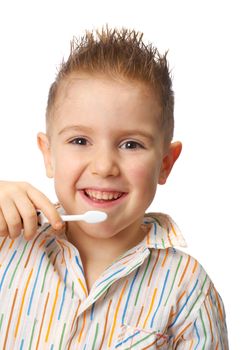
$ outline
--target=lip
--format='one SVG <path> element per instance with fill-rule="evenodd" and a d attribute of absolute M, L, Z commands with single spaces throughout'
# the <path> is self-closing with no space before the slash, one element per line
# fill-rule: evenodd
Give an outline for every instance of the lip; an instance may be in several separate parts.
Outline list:
<path fill-rule="evenodd" d="M 106 188 L 97 188 L 91 187 L 93 188 L 86 188 L 79 190 L 78 191 L 81 197 L 90 207 L 94 208 L 98 208 L 102 209 L 108 208 L 119 205 L 124 199 L 128 194 L 129 193 L 123 192 L 120 190 L 110 189 Z M 85 194 L 85 190 L 90 190 L 104 192 L 121 192 L 123 193 L 121 197 L 116 200 L 111 201 L 107 201 L 101 202 L 95 201 L 91 199 Z"/>

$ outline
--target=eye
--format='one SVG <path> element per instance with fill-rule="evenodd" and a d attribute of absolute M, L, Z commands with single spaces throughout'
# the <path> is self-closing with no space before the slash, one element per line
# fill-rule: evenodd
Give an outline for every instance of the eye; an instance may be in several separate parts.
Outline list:
<path fill-rule="evenodd" d="M 135 149 L 144 148 L 141 144 L 135 141 L 130 140 L 125 142 L 121 145 L 121 147 L 119 148 L 126 149 Z"/>
<path fill-rule="evenodd" d="M 82 137 L 77 137 L 71 140 L 70 141 L 69 143 L 71 144 L 84 146 L 87 145 L 88 142 L 86 138 Z"/>

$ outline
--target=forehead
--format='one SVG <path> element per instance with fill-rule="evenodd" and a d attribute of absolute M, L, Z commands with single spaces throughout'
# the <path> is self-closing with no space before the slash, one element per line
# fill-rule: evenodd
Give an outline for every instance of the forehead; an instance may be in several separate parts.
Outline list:
<path fill-rule="evenodd" d="M 114 76 L 114 77 L 103 74 L 95 74 L 73 73 L 62 81 L 59 86 L 58 93 L 58 97 L 61 98 L 61 103 L 65 99 L 72 99 L 80 97 L 81 92 L 83 97 L 90 97 L 95 93 L 97 100 L 100 96 L 99 93 L 106 93 L 106 95 L 112 93 L 117 99 L 119 95 L 121 99 L 129 97 L 127 98 L 133 99 L 131 103 L 138 101 L 140 104 L 143 99 L 150 99 L 156 102 L 156 107 L 158 107 L 158 97 L 151 86 L 144 82 L 136 80 L 132 80 L 119 76 Z"/>
<path fill-rule="evenodd" d="M 110 77 L 103 75 L 97 75 L 81 74 L 75 73 L 65 79 L 60 83 L 58 92 L 54 107 L 53 117 L 57 122 L 66 123 L 73 117 L 86 119 L 92 118 L 97 121 L 102 117 L 109 122 L 125 122 L 129 119 L 160 124 L 161 116 L 161 106 L 157 97 L 153 89 L 147 84 L 143 82 L 135 81 L 119 77 Z"/>

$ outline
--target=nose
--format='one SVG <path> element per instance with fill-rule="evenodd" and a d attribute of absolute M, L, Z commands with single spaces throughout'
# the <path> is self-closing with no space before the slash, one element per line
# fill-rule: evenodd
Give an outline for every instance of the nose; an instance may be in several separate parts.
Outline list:
<path fill-rule="evenodd" d="M 97 175 L 98 175 L 103 178 L 109 177 L 112 176 L 118 176 L 120 172 L 119 167 L 118 160 L 116 156 L 111 149 L 107 149 L 103 147 L 104 148 L 101 147 L 100 149 L 96 151 L 92 158 L 91 163 L 91 170 L 92 174 Z"/>

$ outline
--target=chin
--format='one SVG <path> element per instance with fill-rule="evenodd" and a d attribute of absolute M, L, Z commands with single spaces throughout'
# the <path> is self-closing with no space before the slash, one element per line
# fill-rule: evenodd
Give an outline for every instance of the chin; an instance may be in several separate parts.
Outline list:
<path fill-rule="evenodd" d="M 107 224 L 105 227 L 104 223 L 93 224 L 79 223 L 79 225 L 78 225 L 83 234 L 93 238 L 102 239 L 108 239 L 114 237 L 116 234 L 112 227 L 109 225 Z"/>

